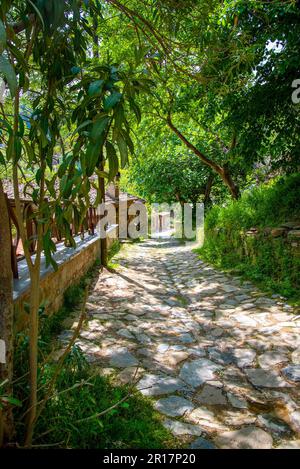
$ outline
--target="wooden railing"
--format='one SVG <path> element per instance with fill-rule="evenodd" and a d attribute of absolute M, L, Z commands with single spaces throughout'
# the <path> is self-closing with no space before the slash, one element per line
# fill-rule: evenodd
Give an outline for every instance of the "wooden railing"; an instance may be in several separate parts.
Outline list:
<path fill-rule="evenodd" d="M 10 222 L 11 250 L 11 266 L 14 278 L 18 279 L 18 261 L 24 258 L 23 248 L 20 233 L 20 229 L 16 213 L 15 199 L 7 198 L 7 203 Z M 29 243 L 29 252 L 33 255 L 36 250 L 36 231 L 37 223 L 35 219 L 36 206 L 33 202 L 26 200 L 21 200 L 21 205 L 24 223 L 27 239 Z M 83 239 L 86 233 L 93 235 L 95 234 L 95 230 L 100 218 L 95 207 L 89 207 L 84 223 L 80 227 L 79 231 L 75 229 L 75 224 L 70 224 L 70 231 L 73 236 L 80 235 Z M 52 237 L 53 241 L 57 244 L 64 241 L 63 236 L 56 224 L 54 219 L 51 226 Z"/>

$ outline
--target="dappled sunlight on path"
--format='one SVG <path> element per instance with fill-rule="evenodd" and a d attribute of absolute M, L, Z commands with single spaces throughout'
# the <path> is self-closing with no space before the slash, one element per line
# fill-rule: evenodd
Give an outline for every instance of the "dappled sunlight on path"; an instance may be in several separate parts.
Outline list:
<path fill-rule="evenodd" d="M 137 388 L 145 395 L 153 397 L 155 407 L 165 418 L 164 423 L 174 434 L 181 437 L 194 448 L 249 448 L 300 447 L 300 397 L 299 393 L 300 371 L 300 317 L 279 298 L 268 298 L 247 281 L 243 286 L 238 278 L 225 275 L 204 263 L 193 253 L 190 245 L 164 239 L 156 239 L 127 245 L 113 260 L 119 264 L 115 271 L 105 270 L 99 277 L 88 299 L 87 308 L 89 320 L 77 343 L 91 363 L 105 374 L 113 374 L 117 382 L 127 383 L 135 379 Z M 62 341 L 68 334 L 66 330 L 61 336 Z"/>

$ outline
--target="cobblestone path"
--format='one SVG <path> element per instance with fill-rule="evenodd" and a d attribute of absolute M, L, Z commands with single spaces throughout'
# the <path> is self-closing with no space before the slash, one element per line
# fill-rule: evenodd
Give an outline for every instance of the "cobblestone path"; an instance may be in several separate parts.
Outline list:
<path fill-rule="evenodd" d="M 98 279 L 89 297 L 87 305 L 89 322 L 77 343 L 95 366 L 101 366 L 103 373 L 114 373 L 118 382 L 127 383 L 135 379 L 137 388 L 145 395 L 153 398 L 155 408 L 164 416 L 164 425 L 193 448 L 300 448 L 300 316 L 279 297 L 268 298 L 249 283 L 241 283 L 238 278 L 225 275 L 202 262 L 192 251 L 190 246 L 164 240 L 150 240 L 128 245 L 114 259 L 120 264 L 115 273 L 104 271 Z"/>

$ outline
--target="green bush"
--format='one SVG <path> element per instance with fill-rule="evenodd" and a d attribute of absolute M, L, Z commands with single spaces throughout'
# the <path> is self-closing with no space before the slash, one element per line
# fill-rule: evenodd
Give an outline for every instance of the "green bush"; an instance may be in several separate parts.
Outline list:
<path fill-rule="evenodd" d="M 295 220 L 300 220 L 300 174 L 295 174 L 285 178 L 281 178 L 264 185 L 250 189 L 244 192 L 238 201 L 231 201 L 228 205 L 223 207 L 217 206 L 213 207 L 206 216 L 205 225 L 205 244 L 199 251 L 202 258 L 221 268 L 232 270 L 264 286 L 265 288 L 293 299 L 299 299 L 300 273 L 300 257 L 297 253 L 284 238 L 273 238 L 265 234 L 263 229 L 267 227 L 275 227 L 284 222 Z M 260 235 L 253 237 L 245 237 L 245 232 L 254 226 L 260 229 Z"/>

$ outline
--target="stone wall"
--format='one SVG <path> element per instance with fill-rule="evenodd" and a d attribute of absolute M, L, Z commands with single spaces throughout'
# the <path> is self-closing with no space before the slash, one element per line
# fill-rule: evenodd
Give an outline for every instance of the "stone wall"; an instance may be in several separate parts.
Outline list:
<path fill-rule="evenodd" d="M 268 227 L 262 229 L 258 228 L 252 228 L 245 233 L 246 238 L 252 237 L 256 238 L 261 236 L 270 238 L 281 239 L 289 245 L 292 249 L 295 255 L 300 253 L 300 222 L 291 221 L 282 224 L 277 227 L 268 228 Z"/>
<path fill-rule="evenodd" d="M 78 252 L 76 252 L 61 264 L 56 272 L 50 271 L 43 275 L 41 281 L 41 304 L 45 305 L 46 313 L 51 314 L 56 311 L 61 307 L 65 290 L 70 286 L 76 284 L 95 262 L 100 256 L 100 241 L 97 237 L 95 241 L 89 244 L 84 248 Z M 28 315 L 25 310 L 25 305 L 29 303 L 30 287 L 15 300 L 15 317 L 16 331 L 20 331 L 25 327 L 28 320 Z"/>

